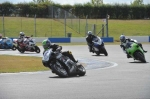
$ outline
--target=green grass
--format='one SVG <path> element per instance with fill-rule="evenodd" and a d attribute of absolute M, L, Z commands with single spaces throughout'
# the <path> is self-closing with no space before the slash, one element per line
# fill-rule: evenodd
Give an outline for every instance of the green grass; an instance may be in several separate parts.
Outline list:
<path fill-rule="evenodd" d="M 119 36 L 122 34 L 129 36 L 150 36 L 150 20 L 109 20 L 109 36 L 114 37 L 115 40 L 119 40 Z"/>
<path fill-rule="evenodd" d="M 7 73 L 22 72 L 27 72 L 40 71 L 49 70 L 48 68 L 44 67 L 41 61 L 41 58 L 37 57 L 33 57 L 21 56 L 16 56 L 4 55 L 0 55 L 0 64 L 1 62 L 0 67 L 0 73 Z"/>
<path fill-rule="evenodd" d="M 35 22 L 34 18 L 15 17 L 5 17 L 4 19 L 4 27 L 5 31 L 3 33 L 3 22 L 1 21 L 0 22 L 0 33 L 8 37 L 18 37 L 20 31 L 24 31 L 26 35 L 31 36 L 29 35 L 33 35 L 39 37 L 65 37 L 65 30 L 63 22 L 64 22 L 64 19 L 59 20 L 55 20 L 43 18 L 37 18 L 36 21 L 36 35 L 35 32 L 35 27 L 34 22 Z M 149 36 L 150 34 L 150 20 L 111 20 L 111 19 L 107 22 L 109 22 L 109 27 L 108 25 L 109 31 L 108 29 L 110 38 L 111 37 L 114 37 L 115 40 L 119 40 L 119 36 L 122 34 L 124 34 L 128 36 Z M 66 29 L 66 33 L 72 33 L 72 37 L 85 37 L 85 29 L 86 19 L 80 19 L 80 29 L 79 26 L 79 20 L 75 19 L 67 19 L 66 21 L 67 25 Z M 101 26 L 105 23 L 101 20 L 103 19 L 88 19 L 87 21 L 89 25 L 88 26 L 88 30 L 91 30 L 92 28 L 92 24 L 96 24 L 97 25 L 96 32 L 97 33 L 101 30 Z M 99 34 L 100 37 L 103 34 Z M 2 17 L 0 17 L 1 20 L 2 20 Z M 71 27 L 72 25 L 72 29 Z M 80 30 L 80 34 L 79 32 Z"/>
<path fill-rule="evenodd" d="M 4 73 L 9 72 L 7 73 L 18 72 L 28 72 L 33 71 L 50 70 L 42 65 L 41 58 L 35 57 L 12 56 L 6 55 L 0 55 L 0 73 Z M 124 34 L 128 36 L 149 36 L 150 34 L 150 20 L 109 20 L 109 36 L 114 38 L 115 41 L 118 41 L 121 34 Z M 0 21 L 0 33 L 8 37 L 18 37 L 20 31 L 24 31 L 26 35 L 31 36 L 29 35 L 34 35 L 35 30 L 34 25 L 34 18 L 29 18 L 11 17 L 5 17 L 4 20 L 5 21 L 4 26 L 5 30 L 3 34 L 3 23 L 4 22 Z M 36 36 L 39 37 L 63 37 L 65 36 L 64 29 L 64 24 L 57 20 L 45 19 L 37 18 L 36 21 Z M 84 37 L 85 35 L 85 19 L 81 19 L 80 22 L 80 29 L 79 28 L 78 20 L 74 19 L 75 20 L 71 20 L 67 19 L 67 24 L 73 25 L 71 23 L 72 21 L 74 26 L 73 28 L 67 27 L 66 29 L 66 33 L 72 33 L 72 37 Z M 100 27 L 96 29 L 97 33 L 101 30 L 101 25 L 105 23 L 102 22 L 102 19 L 96 19 L 98 20 L 92 19 L 88 19 L 89 27 L 90 30 L 92 24 L 95 24 Z M 80 43 L 78 43 L 58 43 L 61 45 L 76 45 Z M 116 42 L 112 44 L 119 44 L 119 42 Z M 86 43 L 85 43 L 81 43 L 79 44 L 86 45 Z M 36 44 L 41 46 L 41 43 L 38 43 Z M 80 31 L 80 33 L 76 31 L 76 30 L 80 30 Z M 2 20 L 2 17 L 0 17 L 0 20 Z M 106 45 L 111 43 L 105 43 Z M 98 35 L 101 36 L 101 34 Z"/>

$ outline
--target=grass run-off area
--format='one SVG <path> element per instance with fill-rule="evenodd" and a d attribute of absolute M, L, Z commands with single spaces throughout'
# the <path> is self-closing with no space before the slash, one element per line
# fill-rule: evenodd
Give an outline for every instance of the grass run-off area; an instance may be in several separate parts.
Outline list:
<path fill-rule="evenodd" d="M 86 33 L 86 29 L 91 30 L 93 29 L 93 24 L 97 25 L 96 26 L 96 34 L 100 33 L 99 34 L 99 36 L 102 36 L 102 32 L 99 33 L 100 30 L 101 32 L 102 24 L 104 24 L 106 23 L 102 20 L 104 19 L 79 19 L 66 19 L 66 29 L 64 23 L 64 19 L 58 19 L 40 18 L 36 18 L 36 22 L 34 18 L 18 17 L 0 17 L 0 20 L 4 20 L 2 21 L 0 21 L 0 33 L 8 37 L 18 37 L 20 31 L 24 31 L 26 35 L 31 36 L 29 35 L 33 35 L 37 37 L 66 37 L 64 36 L 68 33 L 72 33 L 72 37 L 85 37 Z M 109 37 L 114 37 L 114 40 L 119 40 L 119 36 L 122 34 L 124 34 L 128 36 L 149 36 L 150 34 L 150 20 L 117 20 L 109 19 L 108 22 L 108 29 Z M 105 34 L 106 32 L 106 27 L 104 30 Z M 87 23 L 88 25 L 85 24 Z M 66 30 L 66 34 L 65 32 Z"/>
<path fill-rule="evenodd" d="M 6 55 L 0 55 L 0 73 L 8 73 L 23 72 L 27 72 L 40 71 L 49 70 L 49 69 L 43 66 L 42 62 L 42 58 L 38 57 L 21 56 L 16 56 Z"/>
<path fill-rule="evenodd" d="M 0 22 L 0 33 L 8 37 L 18 37 L 20 31 L 24 31 L 27 36 L 33 35 L 37 37 L 64 37 L 64 31 L 67 33 L 72 33 L 72 37 L 85 37 L 85 33 L 86 19 L 80 19 L 80 21 L 75 19 L 69 20 L 71 19 L 67 19 L 66 22 L 67 25 L 65 30 L 64 25 L 64 19 L 60 20 L 47 19 L 43 18 L 37 18 L 36 21 L 36 26 L 34 18 L 13 17 L 4 17 L 0 17 L 0 20 L 4 20 Z M 39 71 L 50 70 L 42 65 L 42 58 L 37 57 L 17 56 L 4 55 L 0 55 L 0 73 L 7 73 L 22 72 L 26 72 Z M 118 41 L 121 34 L 125 34 L 127 36 L 150 36 L 150 20 L 115 20 L 109 19 L 108 22 L 108 29 L 109 37 L 114 37 L 114 41 Z M 106 23 L 101 20 L 103 19 L 89 19 L 87 20 L 88 26 L 88 30 L 91 30 L 93 24 L 96 24 L 96 33 L 98 33 L 101 29 L 102 24 Z M 99 36 L 103 35 L 100 32 Z M 120 42 L 114 42 L 118 44 Z M 37 44 L 41 46 L 41 43 Z M 64 45 L 68 45 L 68 42 L 67 44 Z M 84 43 L 82 44 L 87 44 L 85 43 Z"/>

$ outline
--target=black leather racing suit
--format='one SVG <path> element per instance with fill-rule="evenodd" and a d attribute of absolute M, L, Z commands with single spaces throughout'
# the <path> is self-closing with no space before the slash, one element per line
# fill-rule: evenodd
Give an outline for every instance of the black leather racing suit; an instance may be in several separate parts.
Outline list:
<path fill-rule="evenodd" d="M 73 62 L 77 62 L 74 57 L 71 53 L 70 51 L 64 51 L 60 53 L 62 53 L 62 54 L 69 57 Z M 52 50 L 53 51 L 59 50 L 60 52 L 62 50 L 62 46 L 60 46 L 56 44 L 52 44 L 50 47 Z M 45 52 L 44 50 L 43 54 Z"/>
<path fill-rule="evenodd" d="M 86 41 L 89 47 L 89 51 L 92 52 L 93 52 L 92 48 L 93 42 L 92 42 L 94 38 L 98 38 L 94 35 L 90 35 L 86 37 Z"/>

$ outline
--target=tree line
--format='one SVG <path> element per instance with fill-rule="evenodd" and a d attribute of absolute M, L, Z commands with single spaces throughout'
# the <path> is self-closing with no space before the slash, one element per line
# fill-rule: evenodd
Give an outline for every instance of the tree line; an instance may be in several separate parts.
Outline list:
<path fill-rule="evenodd" d="M 27 17 L 32 17 L 36 14 L 37 17 L 42 18 L 47 18 L 51 16 L 49 12 L 50 11 L 50 7 L 53 6 L 63 9 L 74 15 L 79 17 L 80 18 L 86 18 L 88 15 L 88 18 L 93 19 L 105 18 L 107 14 L 109 15 L 111 19 L 139 19 L 150 18 L 150 4 L 145 5 L 143 4 L 137 5 L 139 4 L 134 5 L 136 4 L 126 5 L 128 4 L 112 4 L 114 5 L 107 4 L 103 4 L 95 5 L 94 1 L 93 4 L 89 3 L 84 4 L 66 5 L 54 4 L 56 3 L 51 2 L 48 0 L 45 1 L 47 2 L 37 2 L 23 3 L 13 4 L 9 2 L 5 2 L 1 4 L 0 5 L 0 16 L 4 15 L 5 16 L 16 16 L 18 15 L 24 17 L 29 16 Z"/>

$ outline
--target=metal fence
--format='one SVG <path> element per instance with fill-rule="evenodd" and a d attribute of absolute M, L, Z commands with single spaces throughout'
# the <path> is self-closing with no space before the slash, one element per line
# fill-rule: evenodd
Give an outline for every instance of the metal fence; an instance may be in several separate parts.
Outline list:
<path fill-rule="evenodd" d="M 85 37 L 88 30 L 93 31 L 93 33 L 97 34 L 102 35 L 104 32 L 102 24 L 106 24 L 98 21 L 99 22 L 92 21 L 96 19 L 88 19 L 88 17 L 85 19 L 81 19 L 73 14 L 72 15 L 72 10 L 66 11 L 63 9 L 57 7 L 51 6 L 49 6 L 49 8 L 47 17 L 43 18 L 37 18 L 39 17 L 35 15 L 37 14 L 31 16 L 27 14 L 26 17 L 21 17 L 19 14 L 15 15 L 12 13 L 11 15 L 7 16 L 0 16 L 0 33 L 4 35 L 2 36 L 13 37 L 18 37 L 20 31 L 26 32 L 24 33 L 29 36 L 32 35 L 36 37 Z M 101 34 L 100 33 L 101 31 Z"/>

